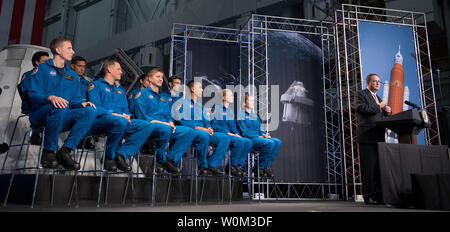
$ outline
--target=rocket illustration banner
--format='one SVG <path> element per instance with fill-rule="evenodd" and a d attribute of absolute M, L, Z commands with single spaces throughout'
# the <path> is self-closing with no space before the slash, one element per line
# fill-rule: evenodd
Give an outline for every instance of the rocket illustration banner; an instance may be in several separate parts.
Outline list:
<path fill-rule="evenodd" d="M 365 79 L 368 74 L 376 74 L 380 77 L 381 85 L 378 95 L 391 107 L 394 114 L 411 109 L 403 101 L 409 101 L 421 106 L 419 81 L 419 77 L 417 67 L 413 28 L 408 26 L 360 21 L 358 25 L 359 29 L 360 52 L 361 60 L 361 68 L 363 88 L 366 88 L 366 84 Z M 417 137 L 418 144 L 425 145 L 425 136 L 423 130 Z M 389 132 L 386 137 L 386 142 L 397 143 L 397 139 Z"/>

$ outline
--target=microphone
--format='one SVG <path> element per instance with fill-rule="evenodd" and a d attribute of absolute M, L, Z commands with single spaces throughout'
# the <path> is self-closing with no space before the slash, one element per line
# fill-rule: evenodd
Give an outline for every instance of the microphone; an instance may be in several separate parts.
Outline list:
<path fill-rule="evenodd" d="M 408 101 L 404 101 L 405 104 L 417 109 L 420 110 L 420 107 L 417 105 L 413 103 Z"/>

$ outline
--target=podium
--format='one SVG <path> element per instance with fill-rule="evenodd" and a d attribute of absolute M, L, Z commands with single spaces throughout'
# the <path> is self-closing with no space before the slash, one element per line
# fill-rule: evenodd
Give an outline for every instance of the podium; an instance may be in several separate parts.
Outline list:
<path fill-rule="evenodd" d="M 405 141 L 403 140 L 399 143 L 410 144 L 414 144 L 413 140 L 414 136 L 419 134 L 422 129 L 426 128 L 430 128 L 431 124 L 429 121 L 425 111 L 420 112 L 416 110 L 412 109 L 410 110 L 401 112 L 397 114 L 386 117 L 380 118 L 375 122 L 377 127 L 380 127 L 390 129 L 396 133 L 400 138 L 404 137 L 408 137 L 409 141 Z"/>
<path fill-rule="evenodd" d="M 447 146 L 433 146 L 415 145 L 412 138 L 425 128 L 430 128 L 431 124 L 428 119 L 425 111 L 420 112 L 413 109 L 390 116 L 381 118 L 375 121 L 376 126 L 390 129 L 400 136 L 409 137 L 406 141 L 399 140 L 401 144 L 378 143 L 380 178 L 382 190 L 383 201 L 392 205 L 404 207 L 417 206 L 417 201 L 413 192 L 411 177 L 413 175 L 434 175 L 450 173 L 450 166 L 449 151 Z"/>

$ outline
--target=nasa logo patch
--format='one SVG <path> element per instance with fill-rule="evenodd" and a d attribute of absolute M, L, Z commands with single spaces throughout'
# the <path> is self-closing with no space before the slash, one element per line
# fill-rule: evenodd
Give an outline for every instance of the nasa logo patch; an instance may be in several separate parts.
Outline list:
<path fill-rule="evenodd" d="M 154 98 L 151 94 L 149 97 L 150 99 L 154 99 Z"/>
<path fill-rule="evenodd" d="M 105 88 L 106 93 L 107 92 L 108 92 L 112 91 L 108 88 Z"/>
<path fill-rule="evenodd" d="M 54 70 L 50 71 L 50 73 L 51 76 L 56 76 L 57 74 L 58 73 Z"/>

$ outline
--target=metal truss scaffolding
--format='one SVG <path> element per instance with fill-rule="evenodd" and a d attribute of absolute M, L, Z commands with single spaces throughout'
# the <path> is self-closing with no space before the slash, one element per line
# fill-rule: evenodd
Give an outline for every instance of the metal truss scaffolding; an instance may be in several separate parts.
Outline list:
<path fill-rule="evenodd" d="M 431 69 L 431 63 L 426 24 L 426 17 L 424 13 L 378 8 L 343 4 L 341 10 L 337 10 L 335 15 L 336 25 L 336 33 L 338 60 L 339 89 L 341 116 L 342 146 L 344 154 L 345 184 L 345 188 L 347 199 L 357 199 L 362 193 L 360 162 L 358 144 L 356 141 L 356 132 L 358 123 L 355 110 L 351 107 L 357 102 L 355 98 L 357 91 L 361 90 L 363 86 L 361 71 L 360 48 L 358 28 L 358 22 L 363 21 L 409 26 L 413 28 L 416 52 L 416 57 L 419 74 L 419 81 L 421 101 L 423 107 L 427 112 L 432 122 L 432 127 L 425 130 L 427 145 L 440 145 L 440 140 L 433 80 Z M 430 82 L 429 87 L 425 88 L 424 82 Z"/>
<path fill-rule="evenodd" d="M 259 88 L 258 98 L 259 114 L 263 121 L 266 120 L 266 131 L 268 131 L 269 108 L 270 102 L 268 98 L 269 94 L 269 77 L 268 62 L 270 58 L 267 52 L 268 46 L 268 31 L 281 31 L 320 36 L 323 59 L 323 82 L 324 110 L 326 129 L 326 143 L 327 167 L 328 179 L 327 183 L 276 183 L 262 182 L 258 184 L 264 185 L 264 191 L 267 200 L 276 199 L 324 199 L 328 197 L 336 198 L 336 196 L 343 196 L 343 178 L 340 130 L 340 120 L 338 94 L 338 84 L 336 63 L 335 46 L 335 26 L 334 22 L 329 22 L 260 15 L 252 15 L 244 28 L 249 34 L 246 38 L 250 38 L 250 50 L 241 49 L 241 54 L 245 54 L 243 50 L 247 51 L 250 56 L 249 63 L 244 65 L 250 69 L 248 83 L 255 85 L 257 87 L 263 85 L 267 88 Z"/>
<path fill-rule="evenodd" d="M 240 30 L 224 28 L 206 26 L 183 24 L 174 24 L 172 30 L 171 46 L 170 61 L 170 65 L 169 76 L 175 75 L 183 78 L 184 82 L 184 85 L 186 85 L 186 72 L 189 67 L 187 67 L 187 49 L 188 39 L 197 39 L 215 41 L 227 42 L 231 42 L 240 43 Z"/>
<path fill-rule="evenodd" d="M 341 125 L 338 88 L 340 84 L 338 77 L 335 34 L 335 22 L 322 22 L 318 21 L 258 15 L 252 15 L 248 21 L 240 30 L 205 26 L 178 24 L 173 24 L 171 46 L 170 75 L 176 75 L 182 77 L 186 82 L 186 72 L 189 68 L 186 61 L 188 39 L 202 39 L 206 40 L 238 43 L 240 50 L 240 81 L 242 86 L 249 89 L 241 89 L 239 97 L 243 97 L 243 93 L 247 91 L 257 99 L 258 112 L 263 121 L 264 129 L 268 132 L 269 116 L 269 74 L 268 65 L 269 57 L 267 53 L 268 45 L 268 31 L 283 31 L 320 36 L 323 59 L 323 88 L 324 110 L 326 130 L 326 147 L 328 179 L 326 183 L 290 183 L 254 182 L 249 186 L 255 200 L 255 185 L 262 185 L 265 199 L 322 199 L 330 198 L 336 199 L 344 196 L 344 183 L 342 159 L 341 135 L 340 131 Z"/>

